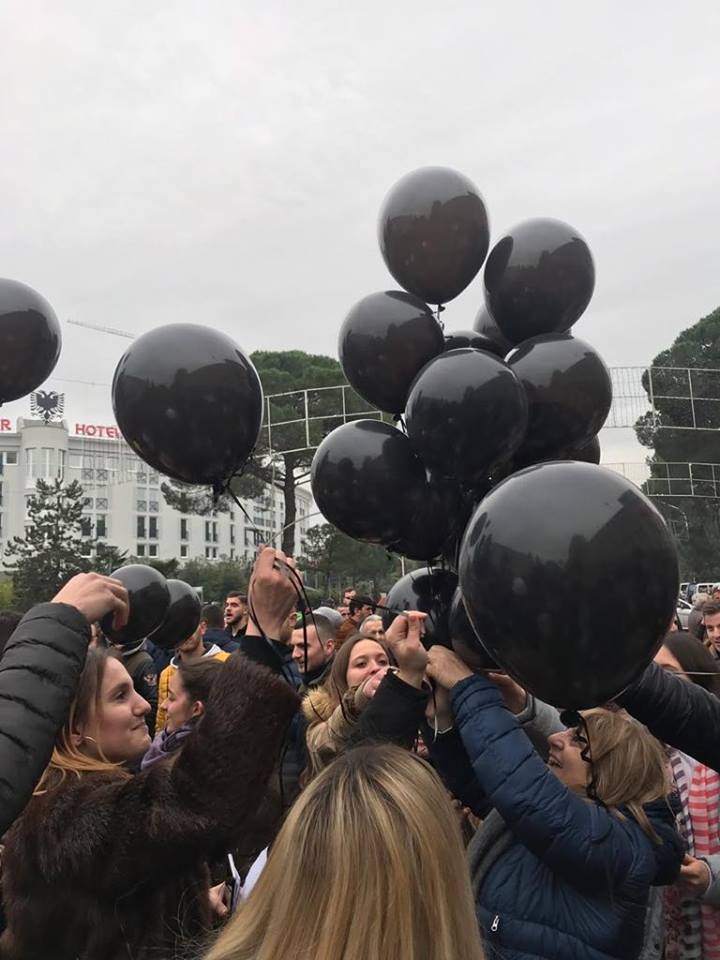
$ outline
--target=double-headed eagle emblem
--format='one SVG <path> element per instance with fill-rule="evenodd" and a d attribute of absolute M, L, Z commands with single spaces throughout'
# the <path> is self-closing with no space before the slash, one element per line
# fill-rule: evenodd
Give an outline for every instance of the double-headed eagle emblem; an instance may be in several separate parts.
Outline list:
<path fill-rule="evenodd" d="M 53 421 L 60 420 L 64 411 L 64 394 L 59 394 L 54 391 L 48 391 L 38 390 L 30 394 L 30 401 L 31 415 L 41 419 L 46 423 Z"/>

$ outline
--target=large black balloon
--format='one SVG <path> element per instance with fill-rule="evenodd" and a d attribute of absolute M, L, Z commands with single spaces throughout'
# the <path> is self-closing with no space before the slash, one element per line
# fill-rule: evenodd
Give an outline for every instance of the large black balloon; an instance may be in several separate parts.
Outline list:
<path fill-rule="evenodd" d="M 43 297 L 27 285 L 10 279 L 0 279 L 0 404 L 23 397 L 40 386 L 53 371 L 61 352 L 61 334 L 59 322 L 53 309 Z"/>
<path fill-rule="evenodd" d="M 494 319 L 505 336 L 514 344 L 542 334 L 567 331 L 585 310 L 592 296 L 595 280 L 594 262 L 588 244 L 573 227 L 559 220 L 539 218 L 525 221 L 516 226 L 493 247 L 486 263 L 484 277 L 486 303 Z"/>
<path fill-rule="evenodd" d="M 489 243 L 489 227 L 485 205 L 475 185 L 461 173 L 445 167 L 424 167 L 407 174 L 392 187 L 384 201 L 379 218 L 378 233 L 381 252 L 391 274 L 404 289 L 430 304 L 443 304 L 459 295 L 476 276 L 486 257 Z"/>
<path fill-rule="evenodd" d="M 444 346 L 442 328 L 425 302 L 410 294 L 399 291 L 388 291 L 367 295 L 351 309 L 340 330 L 338 345 L 339 359 L 347 379 L 357 392 L 376 407 L 389 413 L 400 414 L 404 409 L 411 383 L 424 364 L 442 351 Z"/>
<path fill-rule="evenodd" d="M 165 616 L 159 627 L 149 635 L 149 639 L 159 648 L 165 650 L 173 649 L 189 637 L 197 630 L 201 615 L 201 604 L 197 592 L 185 582 L 177 579 L 168 579 L 167 584 L 169 595 L 169 605 Z"/>
<path fill-rule="evenodd" d="M 510 457 L 523 439 L 527 425 L 527 400 L 521 384 L 509 366 L 491 354 L 470 348 L 464 348 L 441 354 L 425 366 L 413 383 L 406 409 L 406 420 L 408 435 L 414 448 L 428 468 L 470 484 L 485 482 L 494 465 Z"/>
<path fill-rule="evenodd" d="M 444 352 L 449 352 L 450 350 L 471 347 L 475 349 L 479 349 L 499 356 L 500 354 L 496 344 L 486 335 L 473 330 L 455 330 L 444 333 Z"/>
<path fill-rule="evenodd" d="M 601 704 L 616 696 L 639 675 L 657 650 L 674 614 L 678 591 L 678 563 L 672 539 L 661 515 L 639 489 L 621 476 L 599 466 L 575 462 L 553 462 L 520 471 L 496 487 L 481 503 L 468 526 L 461 549 L 460 584 L 469 618 L 489 653 L 520 683 L 542 699 L 557 706 L 580 709 Z"/>
<path fill-rule="evenodd" d="M 487 652 L 469 620 L 464 604 L 459 586 L 453 595 L 448 614 L 448 627 L 452 648 L 472 670 L 482 670 L 497 668 L 497 663 Z"/>
<path fill-rule="evenodd" d="M 255 368 L 243 351 L 225 334 L 205 326 L 175 323 L 157 328 L 136 339 L 122 357 L 115 371 L 112 388 L 113 406 L 118 425 L 125 439 L 140 458 L 159 471 L 179 481 L 196 484 L 220 484 L 241 468 L 253 451 L 259 435 L 263 409 L 262 387 Z"/>
<path fill-rule="evenodd" d="M 113 643 L 123 646 L 127 646 L 147 637 L 160 626 L 167 613 L 170 602 L 170 594 L 165 577 L 154 568 L 143 564 L 131 564 L 113 571 L 110 576 L 122 582 L 129 594 L 129 615 L 127 624 L 117 631 L 112 626 L 113 614 L 106 615 L 100 622 L 102 630 Z"/>
<path fill-rule="evenodd" d="M 598 353 L 584 341 L 567 334 L 556 334 L 537 337 L 527 341 L 508 355 L 507 362 L 525 388 L 529 404 L 529 416 L 526 436 L 514 459 L 519 468 L 544 460 L 562 458 L 591 441 L 605 422 L 612 403 L 612 384 L 608 370 Z"/>
<path fill-rule="evenodd" d="M 317 448 L 312 462 L 311 483 L 314 500 L 324 517 L 347 535 L 363 541 L 390 544 L 400 539 L 405 529 L 405 507 L 410 491 L 424 488 L 427 481 L 423 465 L 411 448 L 408 438 L 396 428 L 378 420 L 359 420 L 344 424 L 331 432 Z"/>
<path fill-rule="evenodd" d="M 427 647 L 437 644 L 450 646 L 448 623 L 449 608 L 458 582 L 457 574 L 441 568 L 433 569 L 423 568 L 407 574 L 394 584 L 387 595 L 385 602 L 387 609 L 383 611 L 383 622 L 386 630 L 398 614 L 397 611 L 420 611 L 428 614 L 424 622 L 425 630 L 423 641 Z"/>

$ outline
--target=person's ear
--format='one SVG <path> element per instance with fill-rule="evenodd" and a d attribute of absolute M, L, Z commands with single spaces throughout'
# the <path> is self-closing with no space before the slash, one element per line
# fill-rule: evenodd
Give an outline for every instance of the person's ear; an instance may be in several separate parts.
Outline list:
<path fill-rule="evenodd" d="M 200 701 L 195 701 L 192 706 L 190 717 L 192 719 L 199 718 L 204 714 L 205 710 L 204 704 Z"/>
<path fill-rule="evenodd" d="M 325 643 L 325 648 L 328 655 L 332 655 L 335 651 L 335 638 L 331 638 Z"/>

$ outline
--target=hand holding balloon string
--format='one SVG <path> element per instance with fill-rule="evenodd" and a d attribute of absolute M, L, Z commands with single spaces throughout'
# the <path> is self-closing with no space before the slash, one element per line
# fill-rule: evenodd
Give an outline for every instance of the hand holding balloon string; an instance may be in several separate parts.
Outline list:
<path fill-rule="evenodd" d="M 108 613 L 113 613 L 113 628 L 120 629 L 127 623 L 129 612 L 128 592 L 124 585 L 118 580 L 95 573 L 82 573 L 75 576 L 62 587 L 52 602 L 67 604 L 74 607 L 87 618 L 89 624 L 98 621 Z"/>
<path fill-rule="evenodd" d="M 398 615 L 386 631 L 385 636 L 386 641 L 394 656 L 399 668 L 398 677 L 410 685 L 421 688 L 428 660 L 428 654 L 422 642 L 422 637 L 424 630 L 424 624 L 427 614 L 417 611 L 407 611 Z"/>

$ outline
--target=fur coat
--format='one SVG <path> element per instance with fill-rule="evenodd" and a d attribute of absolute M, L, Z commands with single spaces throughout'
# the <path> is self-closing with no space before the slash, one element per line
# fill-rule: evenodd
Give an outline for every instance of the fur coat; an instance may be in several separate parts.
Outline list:
<path fill-rule="evenodd" d="M 248 830 L 278 758 L 290 722 L 298 707 L 298 697 L 288 685 L 237 653 L 229 659 L 218 678 L 205 716 L 187 740 L 175 764 L 157 764 L 133 777 L 114 771 L 66 776 L 62 782 L 33 799 L 6 837 L 2 881 L 7 928 L 0 941 L 0 959 L 12 960 L 163 960 L 182 953 L 182 944 L 204 936 L 210 928 L 207 862 L 238 844 L 249 843 Z"/>

